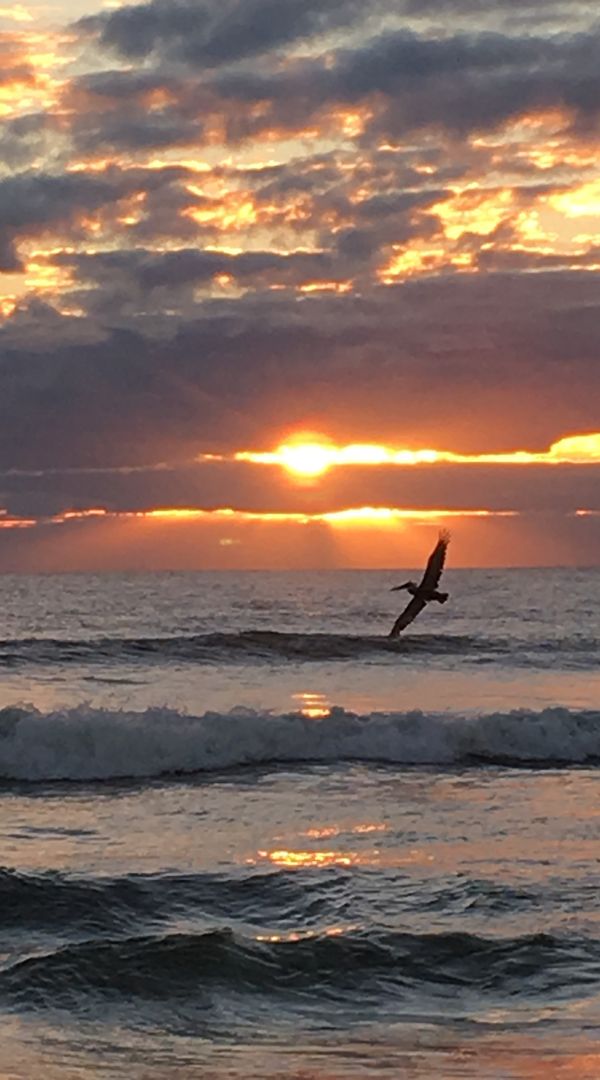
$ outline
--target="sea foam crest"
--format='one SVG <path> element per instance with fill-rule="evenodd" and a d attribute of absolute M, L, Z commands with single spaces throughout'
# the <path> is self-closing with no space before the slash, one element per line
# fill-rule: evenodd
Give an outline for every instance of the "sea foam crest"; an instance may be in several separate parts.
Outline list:
<path fill-rule="evenodd" d="M 269 763 L 358 761 L 405 765 L 449 765 L 482 761 L 520 763 L 581 763 L 600 759 L 600 711 L 577 712 L 557 707 L 534 712 L 522 710 L 469 717 L 413 711 L 358 715 L 335 706 L 327 716 L 313 720 L 300 713 L 281 714 L 238 708 L 226 713 L 210 712 L 193 716 L 163 707 L 138 712 L 100 709 L 82 705 L 45 714 L 34 708 L 8 707 L 0 710 L 0 778 L 7 780 L 100 780 L 135 777 L 155 777 Z"/>

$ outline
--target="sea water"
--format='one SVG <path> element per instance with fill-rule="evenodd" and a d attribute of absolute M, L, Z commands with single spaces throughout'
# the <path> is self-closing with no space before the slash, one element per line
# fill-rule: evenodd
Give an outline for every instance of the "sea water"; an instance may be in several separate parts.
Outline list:
<path fill-rule="evenodd" d="M 432 606 L 396 641 L 386 637 L 405 595 L 388 592 L 405 572 L 225 573 L 0 577 L 0 999 L 2 1076 L 13 1078 L 294 1078 L 336 1080 L 350 1077 L 597 1078 L 600 1074 L 600 570 L 447 571 L 443 580 L 452 597 L 444 607 Z"/>

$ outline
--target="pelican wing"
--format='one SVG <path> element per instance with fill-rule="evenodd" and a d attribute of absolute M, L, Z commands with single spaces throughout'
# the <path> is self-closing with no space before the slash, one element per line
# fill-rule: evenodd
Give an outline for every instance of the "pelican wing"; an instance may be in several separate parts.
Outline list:
<path fill-rule="evenodd" d="M 426 601 L 415 595 L 410 601 L 407 606 L 397 619 L 390 632 L 390 637 L 395 637 L 399 635 L 403 629 L 409 625 L 423 609 L 426 605 Z"/>
<path fill-rule="evenodd" d="M 438 542 L 430 556 L 422 579 L 419 587 L 434 590 L 437 586 L 441 577 L 446 555 L 447 548 L 450 540 L 450 533 L 446 530 L 440 531 Z"/>

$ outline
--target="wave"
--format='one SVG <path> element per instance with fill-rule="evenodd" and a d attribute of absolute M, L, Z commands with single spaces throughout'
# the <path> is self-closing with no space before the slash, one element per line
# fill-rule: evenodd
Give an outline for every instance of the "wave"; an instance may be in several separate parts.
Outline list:
<path fill-rule="evenodd" d="M 495 939 L 466 933 L 446 932 L 424 934 L 375 929 L 337 928 L 335 932 L 255 935 L 234 932 L 227 928 L 194 933 L 169 933 L 63 945 L 47 953 L 18 960 L 0 972 L 0 998 L 23 1005 L 80 1006 L 83 995 L 183 1002 L 187 995 L 203 1008 L 221 994 L 285 996 L 312 991 L 320 996 L 372 995 L 399 994 L 411 1002 L 419 991 L 448 1000 L 458 998 L 464 989 L 470 998 L 474 991 L 484 995 L 509 994 L 513 1000 L 552 993 L 563 994 L 599 982 L 600 943 L 591 939 L 562 937 L 548 933 Z"/>
<path fill-rule="evenodd" d="M 479 660 L 510 659 L 512 663 L 527 665 L 531 663 L 550 664 L 558 657 L 569 666 L 587 666 L 597 655 L 600 644 L 597 638 L 575 637 L 531 641 L 456 634 L 414 634 L 395 639 L 382 635 L 363 635 L 316 633 L 301 633 L 249 630 L 238 632 L 219 632 L 203 634 L 132 638 L 108 637 L 83 640 L 66 640 L 50 638 L 27 638 L 0 641 L 0 666 L 9 668 L 30 665 L 64 664 L 151 663 L 179 662 L 202 663 L 278 662 L 340 661 L 428 656 L 445 657 L 461 656 Z"/>
<path fill-rule="evenodd" d="M 553 708 L 492 713 L 473 717 L 416 711 L 358 714 L 334 706 L 324 718 L 310 718 L 297 711 L 283 715 L 243 708 L 192 716 L 161 706 L 138 712 L 81 706 L 45 713 L 31 707 L 10 706 L 0 710 L 0 778 L 9 781 L 91 781 L 159 777 L 217 771 L 246 766 L 356 761 L 401 766 L 449 766 L 487 763 L 492 764 L 532 765 L 596 763 L 600 761 L 600 712 Z"/>
<path fill-rule="evenodd" d="M 461 653 L 477 647 L 477 638 L 463 635 L 424 635 L 394 639 L 381 635 L 360 635 L 317 633 L 290 633 L 273 631 L 249 630 L 238 632 L 216 632 L 203 634 L 137 638 L 109 637 L 84 640 L 67 640 L 48 638 L 15 639 L 0 641 L 0 665 L 9 667 L 30 663 L 104 663 L 108 661 L 143 661 L 238 662 L 246 658 L 254 660 L 340 660 L 355 659 L 373 654 Z"/>
<path fill-rule="evenodd" d="M 253 871 L 232 874 L 215 872 L 134 874 L 117 877 L 79 877 L 57 871 L 26 872 L 0 867 L 0 931 L 47 931 L 67 939 L 91 933 L 122 933 L 135 927 L 164 924 L 181 916 L 209 919 L 240 919 L 245 923 L 268 924 L 282 927 L 295 925 L 300 912 L 304 925 L 312 925 L 316 919 L 339 917 L 339 905 L 347 902 L 345 886 L 349 876 L 344 868 L 325 868 L 319 876 L 300 870 L 291 874 L 281 870 Z M 485 898 L 490 887 L 475 886 L 477 896 Z M 454 898 L 456 884 L 449 886 L 450 899 Z"/>

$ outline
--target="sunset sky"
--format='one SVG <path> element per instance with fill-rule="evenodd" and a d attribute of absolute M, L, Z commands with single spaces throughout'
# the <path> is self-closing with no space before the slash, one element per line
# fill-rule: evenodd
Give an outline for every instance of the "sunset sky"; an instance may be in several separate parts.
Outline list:
<path fill-rule="evenodd" d="M 600 28 L 597 5 L 580 0 L 369 0 L 153 0 L 140 4 L 32 0 L 0 6 L 0 570 L 419 566 L 441 526 L 453 530 L 452 566 L 600 565 Z"/>

